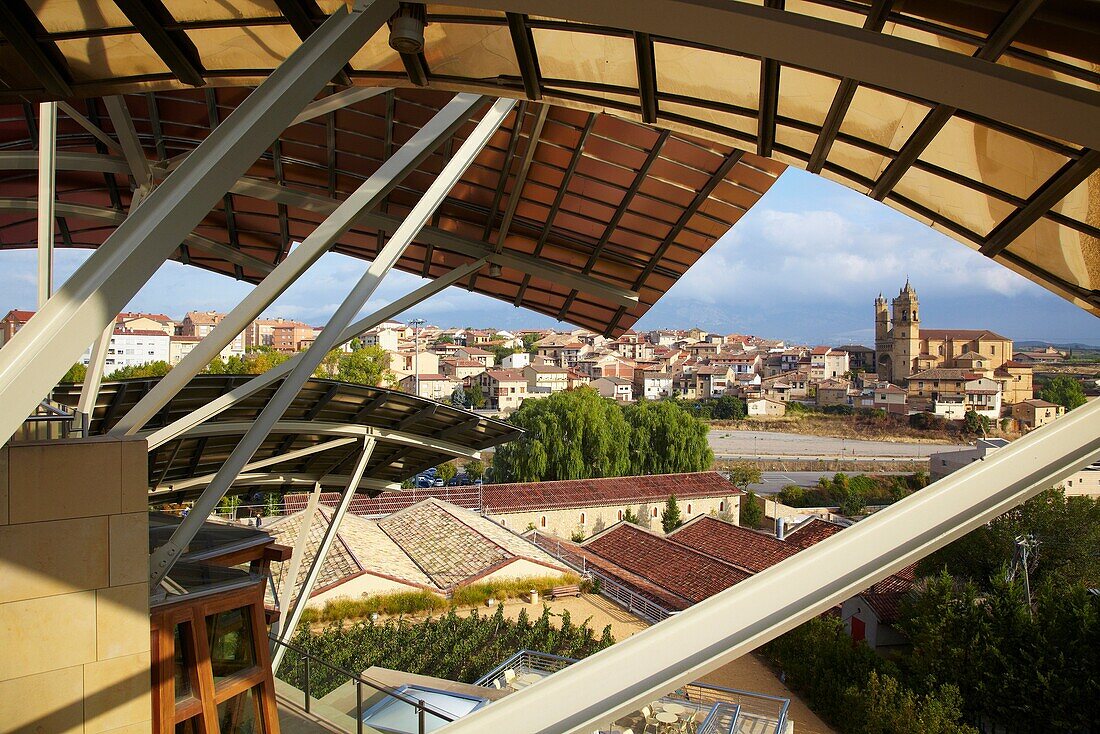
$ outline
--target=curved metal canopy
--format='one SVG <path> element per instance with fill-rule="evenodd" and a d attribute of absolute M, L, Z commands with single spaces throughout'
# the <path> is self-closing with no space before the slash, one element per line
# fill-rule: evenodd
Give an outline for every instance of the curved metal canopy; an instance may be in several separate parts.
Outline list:
<path fill-rule="evenodd" d="M 367 436 L 377 441 L 358 489 L 366 493 L 399 488 L 401 482 L 418 472 L 457 457 L 477 458 L 480 450 L 504 443 L 523 433 L 511 425 L 413 395 L 387 389 L 314 378 L 308 382 L 234 484 L 233 493 L 260 485 L 293 486 L 318 483 L 343 487 L 347 482 Z M 277 384 L 254 394 L 178 438 L 150 450 L 149 471 L 152 501 L 165 502 L 193 498 L 200 493 L 272 396 Z M 251 376 L 199 375 L 148 424 L 146 433 L 168 424 L 247 381 Z M 103 435 L 160 378 L 139 378 L 105 383 L 90 419 L 90 435 Z M 76 406 L 80 392 L 80 384 L 58 386 L 52 397 L 59 403 Z"/>
<path fill-rule="evenodd" d="M 670 133 L 608 115 L 545 105 L 521 105 L 479 156 L 396 267 L 431 278 L 487 255 L 503 268 L 496 276 L 486 267 L 459 286 L 601 332 L 618 333 L 630 327 L 773 183 L 783 166 L 721 144 Z M 288 254 L 291 242 L 303 239 L 452 96 L 447 92 L 400 90 L 353 102 L 290 127 L 173 255 L 177 260 L 251 281 L 259 280 Z M 133 199 L 127 159 L 108 149 L 73 118 L 62 116 L 57 147 L 57 246 L 92 248 L 102 243 L 125 217 Z M 161 180 L 252 90 L 245 88 L 166 92 L 125 98 L 142 153 L 150 160 L 152 180 Z M 35 239 L 36 156 L 33 122 L 18 105 L 0 105 L 0 248 L 31 246 Z M 364 215 L 333 250 L 371 261 L 456 148 L 474 127 L 467 123 L 391 193 L 382 207 Z M 101 100 L 91 99 L 73 103 L 112 138 L 126 134 L 114 128 Z"/>
<path fill-rule="evenodd" d="M 335 81 L 363 86 L 427 86 L 519 97 L 587 111 L 601 110 L 809 169 L 884 201 L 1094 312 L 1100 312 L 1100 18 L 1089 0 L 769 0 L 758 3 L 720 0 L 550 0 L 467 0 L 461 5 L 428 5 L 425 53 L 402 57 L 388 45 L 384 28 L 365 45 Z M 141 3 L 101 0 L 76 4 L 60 0 L 20 0 L 6 3 L 0 61 L 8 100 L 59 98 L 183 88 L 188 85 L 231 87 L 253 84 L 268 74 L 341 0 L 254 0 L 226 3 L 168 0 Z M 577 146 L 586 121 L 576 116 L 560 141 L 564 158 Z M 552 190 L 569 164 L 563 159 L 545 183 L 542 213 L 552 206 Z M 237 100 L 237 91 L 217 91 L 214 111 Z M 537 241 L 540 234 L 519 224 L 517 234 Z M 338 136 L 353 133 L 337 118 Z M 642 154 L 660 132 L 653 128 Z M 317 124 L 313 144 L 326 128 Z M 583 321 L 566 308 L 563 317 Z M 602 209 L 615 209 L 615 195 Z"/>

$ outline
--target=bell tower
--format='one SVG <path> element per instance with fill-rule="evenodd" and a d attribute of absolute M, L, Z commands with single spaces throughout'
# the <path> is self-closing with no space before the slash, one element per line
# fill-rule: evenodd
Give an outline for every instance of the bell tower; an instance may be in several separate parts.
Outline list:
<path fill-rule="evenodd" d="M 876 364 L 879 379 L 888 381 L 892 380 L 892 366 L 891 355 L 892 345 L 891 322 L 886 300 L 881 292 L 875 300 L 875 342 Z"/>
<path fill-rule="evenodd" d="M 920 333 L 919 300 L 908 279 L 896 298 L 892 301 L 893 375 L 896 380 L 905 380 L 916 371 L 916 360 L 920 353 Z"/>

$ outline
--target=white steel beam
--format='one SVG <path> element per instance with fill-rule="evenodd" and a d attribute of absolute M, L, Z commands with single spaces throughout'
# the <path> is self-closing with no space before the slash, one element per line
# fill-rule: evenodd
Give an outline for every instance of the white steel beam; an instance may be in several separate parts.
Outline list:
<path fill-rule="evenodd" d="M 1027 435 L 981 461 L 977 461 L 806 550 L 646 630 L 442 729 L 448 734 L 470 734 L 497 730 L 516 734 L 587 733 L 739 657 L 843 601 L 997 517 L 1091 463 L 1100 455 L 1100 401 L 1094 401 Z"/>
<path fill-rule="evenodd" d="M 177 170 L 99 247 L 5 347 L 0 357 L 0 441 L 6 441 L 90 342 L 94 340 L 243 173 L 343 65 L 397 9 L 397 0 L 373 0 L 349 12 L 341 6 L 209 135 Z"/>
<path fill-rule="evenodd" d="M 349 479 L 347 475 L 339 475 L 329 474 L 319 477 L 315 474 L 270 471 L 268 472 L 252 472 L 240 473 L 234 483 L 235 485 L 256 486 L 312 485 L 319 482 L 324 486 L 344 487 Z M 358 490 L 372 492 L 399 491 L 401 487 L 400 483 L 373 478 L 365 477 L 359 482 Z M 163 498 L 181 497 L 181 493 L 176 490 L 160 489 L 150 493 L 150 499 L 157 502 L 168 501 Z"/>
<path fill-rule="evenodd" d="M 343 331 L 374 292 L 384 276 L 391 270 L 416 235 L 493 135 L 516 103 L 512 100 L 498 100 L 487 112 L 453 157 L 443 168 L 402 224 L 386 244 L 328 322 L 311 347 L 300 358 L 222 466 L 216 478 L 196 501 L 190 514 L 182 521 L 166 544 L 154 551 L 151 560 L 150 582 L 157 585 L 161 581 L 232 484 L 243 467 L 253 456 L 272 428 L 281 418 L 300 390 L 330 350 L 338 345 Z"/>
<path fill-rule="evenodd" d="M 345 488 L 339 504 L 333 514 L 311 563 L 302 587 L 296 597 L 290 602 L 291 596 L 286 597 L 291 606 L 285 622 L 277 633 L 280 640 L 288 642 L 296 629 L 335 537 L 355 495 L 355 491 L 362 477 L 369 459 L 375 447 L 375 439 L 367 439 L 360 454 L 348 483 Z M 277 672 L 287 648 L 283 645 L 278 645 L 272 642 L 272 673 Z"/>
<path fill-rule="evenodd" d="M 399 430 L 384 429 L 360 424 L 297 420 L 278 420 L 272 423 L 268 433 L 281 434 L 297 434 L 339 436 L 374 437 L 385 442 L 418 448 L 423 448 L 451 455 L 457 458 L 479 459 L 481 455 L 479 450 L 448 441 Z M 215 422 L 198 425 L 187 432 L 188 437 L 219 436 L 247 434 L 255 421 L 242 422 Z"/>
<path fill-rule="evenodd" d="M 130 173 L 137 187 L 134 196 L 134 202 L 131 206 L 131 210 L 135 208 L 142 198 L 147 194 L 152 183 L 151 165 L 144 152 L 131 116 L 123 98 L 116 95 L 104 97 L 104 103 L 122 147 Z"/>
<path fill-rule="evenodd" d="M 724 0 L 552 0 L 464 0 L 463 6 L 549 17 L 678 39 L 825 73 L 967 110 L 982 116 L 1093 148 L 1100 148 L 1100 92 L 923 43 L 786 10 Z"/>
<path fill-rule="evenodd" d="M 192 232 L 185 236 L 182 241 L 190 247 L 226 261 L 263 274 L 269 273 L 276 267 L 270 263 L 242 252 L 226 244 L 214 241 Z M 126 213 L 110 208 L 61 202 L 57 202 L 54 207 L 56 216 L 105 221 L 120 224 L 127 219 Z M 25 199 L 0 198 L 0 211 L 35 211 L 37 204 L 35 200 Z M 124 173 L 129 172 L 127 168 L 119 172 Z"/>
<path fill-rule="evenodd" d="M 283 578 L 277 600 L 280 616 L 272 623 L 269 634 L 278 636 L 283 622 L 290 610 L 294 591 L 300 571 L 302 561 L 306 551 L 309 534 L 316 513 L 322 486 L 320 482 L 316 482 L 307 500 L 307 505 L 291 557 L 288 570 L 284 570 Z"/>
<path fill-rule="evenodd" d="M 251 395 L 280 380 L 292 370 L 301 355 L 295 355 L 285 362 L 259 375 L 168 425 L 151 433 L 146 437 L 151 450 L 187 432 Z M 453 283 L 463 279 L 482 267 L 485 261 L 480 260 L 457 268 L 351 325 L 341 334 L 340 343 L 346 343 L 365 331 L 394 318 L 404 311 L 434 295 Z"/>
<path fill-rule="evenodd" d="M 56 169 L 55 167 L 56 143 L 57 106 L 54 101 L 39 104 L 38 196 L 37 240 L 38 256 L 37 283 L 38 303 L 38 310 L 42 310 L 52 294 L 54 251 L 54 218 Z"/>
<path fill-rule="evenodd" d="M 311 455 L 354 443 L 359 439 L 352 437 L 336 439 L 264 459 L 251 462 L 245 465 L 243 472 L 251 472 L 257 469 L 296 460 Z M 153 490 L 178 491 L 194 487 L 207 485 L 217 474 L 205 475 L 163 485 L 159 485 Z"/>
<path fill-rule="evenodd" d="M 90 357 L 78 402 L 77 411 L 91 418 L 94 411 L 105 371 L 105 362 L 111 339 L 117 322 L 112 320 L 92 345 Z"/>
<path fill-rule="evenodd" d="M 318 99 L 306 106 L 298 116 L 294 118 L 291 125 L 299 124 L 346 107 L 364 100 L 387 93 L 392 90 L 384 87 L 350 87 L 325 97 Z"/>
<path fill-rule="evenodd" d="M 76 122 L 106 147 L 110 150 L 120 155 L 123 154 L 122 146 L 99 127 L 93 123 L 85 116 L 76 110 L 73 106 L 66 102 L 61 101 L 57 103 L 59 109 Z"/>
<path fill-rule="evenodd" d="M 484 105 L 485 99 L 477 95 L 458 94 L 370 176 L 234 308 L 222 319 L 208 335 L 126 413 L 111 431 L 112 436 L 132 435 L 143 428 L 146 423 L 216 357 L 239 334 L 307 270 L 342 238 L 363 214 L 375 207 L 435 150 Z"/>

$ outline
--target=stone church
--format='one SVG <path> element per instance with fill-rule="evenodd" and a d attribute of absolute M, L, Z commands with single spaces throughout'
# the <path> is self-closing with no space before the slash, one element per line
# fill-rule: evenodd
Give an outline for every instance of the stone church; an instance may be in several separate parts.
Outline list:
<path fill-rule="evenodd" d="M 991 331 L 980 329 L 925 329 L 921 327 L 918 296 L 908 280 L 888 308 L 886 300 L 880 293 L 875 302 L 876 341 L 875 346 L 878 379 L 904 386 L 914 376 L 929 370 L 957 370 L 988 377 L 1002 383 L 1007 403 L 1031 397 L 1031 369 L 1013 361 L 1013 340 Z"/>

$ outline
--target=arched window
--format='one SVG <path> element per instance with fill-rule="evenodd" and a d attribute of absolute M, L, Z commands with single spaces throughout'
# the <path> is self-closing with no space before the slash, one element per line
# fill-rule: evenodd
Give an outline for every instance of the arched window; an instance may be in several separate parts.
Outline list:
<path fill-rule="evenodd" d="M 652 517 L 655 518 L 658 516 L 658 511 L 656 507 L 655 506 L 652 510 Z"/>
<path fill-rule="evenodd" d="M 687 506 L 687 514 L 691 514 L 692 510 L 692 506 L 691 503 L 688 503 Z"/>
<path fill-rule="evenodd" d="M 719 511 L 724 513 L 725 509 L 725 505 L 724 501 L 720 501 L 719 506 Z"/>
<path fill-rule="evenodd" d="M 541 516 L 540 525 L 541 527 L 545 528 L 547 524 L 547 520 L 546 516 Z"/>
<path fill-rule="evenodd" d="M 623 520 L 623 512 L 624 511 L 620 510 L 618 512 L 618 520 L 621 521 Z"/>
<path fill-rule="evenodd" d="M 586 513 L 581 511 L 580 516 L 580 524 L 582 525 L 586 524 Z"/>
<path fill-rule="evenodd" d="M 506 526 L 506 521 L 503 517 L 500 521 L 500 523 L 502 526 Z"/>

